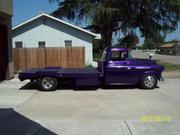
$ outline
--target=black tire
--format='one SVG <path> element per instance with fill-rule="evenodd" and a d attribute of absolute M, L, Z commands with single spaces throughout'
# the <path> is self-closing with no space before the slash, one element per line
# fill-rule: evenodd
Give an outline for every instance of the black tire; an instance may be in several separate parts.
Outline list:
<path fill-rule="evenodd" d="M 143 76 L 141 80 L 140 84 L 143 89 L 154 89 L 157 85 L 158 80 L 157 79 L 156 75 L 152 74 L 147 74 Z"/>
<path fill-rule="evenodd" d="M 41 78 L 39 81 L 39 86 L 40 90 L 45 91 L 52 91 L 56 90 L 57 86 L 58 86 L 58 82 L 56 78 L 48 77 L 43 77 L 45 78 Z"/>
<path fill-rule="evenodd" d="M 30 82 L 33 83 L 37 82 L 37 80 L 35 79 L 31 79 Z"/>

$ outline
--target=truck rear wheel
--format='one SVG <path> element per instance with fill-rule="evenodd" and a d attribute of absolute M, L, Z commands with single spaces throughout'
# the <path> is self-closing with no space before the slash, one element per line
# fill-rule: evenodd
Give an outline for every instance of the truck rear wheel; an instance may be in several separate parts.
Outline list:
<path fill-rule="evenodd" d="M 150 74 L 146 74 L 148 75 L 144 75 L 141 80 L 141 87 L 144 89 L 152 89 L 156 87 L 157 85 L 157 79 L 156 75 Z"/>
<path fill-rule="evenodd" d="M 39 84 L 40 90 L 45 91 L 52 91 L 56 89 L 58 85 L 58 82 L 56 78 L 48 77 L 43 77 L 45 78 L 41 78 L 39 82 Z"/>

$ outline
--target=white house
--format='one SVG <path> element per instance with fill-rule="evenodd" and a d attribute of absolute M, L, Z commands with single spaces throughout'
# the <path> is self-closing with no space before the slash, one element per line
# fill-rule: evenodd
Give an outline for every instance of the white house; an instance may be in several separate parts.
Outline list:
<path fill-rule="evenodd" d="M 71 24 L 44 13 L 43 13 L 18 25 L 14 27 L 12 31 L 13 43 L 13 48 L 28 48 L 49 47 L 68 47 L 81 46 L 85 47 L 85 63 L 88 64 L 92 64 L 93 60 L 92 41 L 93 39 L 98 37 L 98 35 Z"/>

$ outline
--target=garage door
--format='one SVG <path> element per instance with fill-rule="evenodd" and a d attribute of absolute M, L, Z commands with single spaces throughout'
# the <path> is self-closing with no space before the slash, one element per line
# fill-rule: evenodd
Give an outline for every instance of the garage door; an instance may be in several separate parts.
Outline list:
<path fill-rule="evenodd" d="M 3 25 L 0 24 L 0 80 L 4 80 L 5 78 L 7 68 L 8 62 L 8 46 L 7 31 L 7 26 Z"/>

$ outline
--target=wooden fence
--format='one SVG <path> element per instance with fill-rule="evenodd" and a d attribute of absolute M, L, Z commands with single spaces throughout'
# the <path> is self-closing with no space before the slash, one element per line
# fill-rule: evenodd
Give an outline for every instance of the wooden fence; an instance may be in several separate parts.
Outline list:
<path fill-rule="evenodd" d="M 15 72 L 17 72 L 28 69 L 33 68 L 50 67 L 55 66 L 55 67 L 74 68 L 81 68 L 85 66 L 85 51 L 84 47 L 70 47 L 68 48 L 63 47 L 59 48 L 14 48 L 13 51 L 14 66 Z"/>

